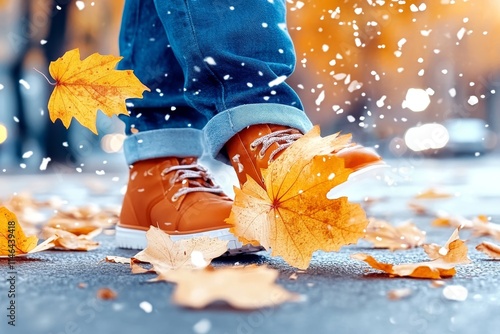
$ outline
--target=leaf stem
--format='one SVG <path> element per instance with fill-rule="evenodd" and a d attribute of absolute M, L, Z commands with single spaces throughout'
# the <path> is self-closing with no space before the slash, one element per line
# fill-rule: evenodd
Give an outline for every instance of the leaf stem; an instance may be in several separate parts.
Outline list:
<path fill-rule="evenodd" d="M 56 82 L 54 82 L 54 83 L 50 81 L 48 77 L 43 73 L 34 67 L 33 68 L 33 69 L 44 77 L 49 84 L 55 86 L 56 84 Z"/>

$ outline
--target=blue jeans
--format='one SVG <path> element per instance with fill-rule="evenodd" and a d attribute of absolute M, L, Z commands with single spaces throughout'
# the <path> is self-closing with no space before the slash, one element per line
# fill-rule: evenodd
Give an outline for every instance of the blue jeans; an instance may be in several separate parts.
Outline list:
<path fill-rule="evenodd" d="M 179 157 L 200 156 L 205 152 L 224 160 L 224 145 L 235 134 L 250 125 L 267 123 L 289 126 L 306 133 L 312 126 L 296 93 L 283 80 L 293 72 L 295 61 L 295 52 L 285 24 L 286 9 L 285 0 L 127 0 L 124 10 L 120 38 L 120 51 L 123 59 L 119 64 L 119 69 L 133 69 L 136 76 L 152 90 L 144 93 L 144 99 L 128 99 L 130 117 L 121 117 L 126 125 L 127 138 L 124 144 L 125 157 L 129 164 L 142 160 L 161 157 L 175 156 Z"/>

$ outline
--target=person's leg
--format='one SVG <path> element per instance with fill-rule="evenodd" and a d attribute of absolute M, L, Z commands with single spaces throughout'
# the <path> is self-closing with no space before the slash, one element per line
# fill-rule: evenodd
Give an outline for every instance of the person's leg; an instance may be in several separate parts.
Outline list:
<path fill-rule="evenodd" d="M 182 238 L 206 235 L 229 241 L 229 248 L 236 248 L 240 246 L 233 235 L 229 232 L 224 220 L 229 214 L 232 202 L 212 180 L 205 170 L 197 164 L 197 158 L 203 154 L 202 134 L 201 130 L 207 121 L 206 117 L 187 104 L 183 96 L 184 75 L 170 47 L 168 39 L 152 0 L 128 0 L 125 5 L 120 38 L 120 52 L 124 58 L 119 64 L 120 69 L 132 69 L 141 81 L 151 89 L 151 93 L 145 93 L 144 98 L 126 101 L 130 112 L 130 117 L 121 117 L 126 125 L 127 138 L 124 144 L 125 159 L 130 166 L 129 180 L 123 203 L 116 235 L 116 240 L 119 247 L 132 248 L 142 248 L 146 246 L 145 231 L 152 225 L 160 228 L 175 238 Z"/>
<path fill-rule="evenodd" d="M 140 160 L 169 156 L 198 156 L 202 155 L 201 130 L 208 120 L 185 102 L 183 95 L 184 74 L 173 53 L 165 31 L 156 11 L 153 0 L 129 0 L 125 3 L 120 34 L 120 53 L 123 58 L 118 65 L 118 69 L 133 69 L 135 75 L 152 91 L 144 93 L 143 99 L 132 99 L 126 100 L 130 116 L 120 116 L 126 126 L 125 130 L 128 137 L 124 144 L 126 160 L 130 164 Z"/>
<path fill-rule="evenodd" d="M 286 0 L 259 0 L 249 1 L 219 0 L 215 1 L 179 0 L 155 0 L 156 7 L 171 42 L 172 49 L 182 66 L 185 78 L 184 96 L 186 101 L 209 120 L 204 129 L 204 135 L 209 152 L 213 156 L 230 162 L 236 170 L 240 183 L 245 183 L 247 173 L 261 183 L 260 168 L 266 168 L 271 160 L 313 126 L 302 109 L 302 105 L 297 95 L 284 80 L 294 71 L 295 55 L 292 41 L 286 29 Z M 262 154 L 254 146 L 258 142 L 266 148 Z M 379 160 L 378 156 L 369 157 L 367 161 Z M 257 139 L 265 137 L 266 141 L 262 142 Z"/>

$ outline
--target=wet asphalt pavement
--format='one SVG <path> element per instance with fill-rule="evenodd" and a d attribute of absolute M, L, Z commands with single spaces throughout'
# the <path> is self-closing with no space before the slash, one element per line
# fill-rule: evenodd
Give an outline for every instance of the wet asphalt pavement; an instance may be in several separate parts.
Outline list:
<path fill-rule="evenodd" d="M 169 301 L 174 285 L 166 283 L 146 283 L 153 275 L 132 275 L 127 265 L 103 262 L 106 255 L 133 256 L 137 251 L 115 248 L 113 236 L 101 235 L 96 239 L 102 243 L 98 249 L 88 252 L 47 251 L 19 259 L 15 264 L 16 315 L 14 327 L 8 325 L 8 269 L 6 260 L 0 260 L 0 333 L 51 333 L 55 334 L 100 333 L 389 333 L 500 333 L 500 261 L 491 260 L 473 248 L 484 238 L 470 238 L 469 231 L 461 231 L 461 237 L 468 238 L 469 255 L 473 263 L 457 267 L 456 277 L 445 279 L 446 285 L 461 285 L 468 290 L 466 301 L 452 301 L 443 296 L 443 287 L 431 287 L 431 280 L 400 278 L 391 278 L 368 267 L 365 263 L 351 259 L 350 254 L 364 252 L 386 262 L 397 263 L 426 261 L 427 257 L 421 248 L 394 252 L 371 248 L 364 242 L 344 248 L 338 253 L 316 253 L 309 268 L 294 281 L 289 278 L 296 270 L 278 258 L 271 258 L 265 253 L 222 259 L 214 262 L 216 266 L 231 265 L 235 262 L 266 264 L 281 271 L 278 282 L 289 290 L 302 295 L 302 301 L 254 311 L 238 311 L 219 303 L 202 310 L 192 310 L 176 306 Z M 366 207 L 368 215 L 387 219 L 396 224 L 410 218 L 427 233 L 427 241 L 443 244 L 454 229 L 431 227 L 434 212 L 442 210 L 470 218 L 479 214 L 490 216 L 493 222 L 500 223 L 500 183 L 498 176 L 499 157 L 487 156 L 482 158 L 437 160 L 425 159 L 403 159 L 390 162 L 392 168 L 387 170 L 385 179 L 371 178 L 352 185 L 348 190 L 353 200 L 371 199 Z M 0 195 L 3 199 L 13 192 L 28 191 L 40 199 L 57 195 L 75 205 L 94 203 L 101 206 L 119 204 L 126 179 L 125 170 L 120 170 L 102 175 L 92 174 L 0 175 L 1 188 Z M 412 197 L 434 185 L 456 196 L 452 198 L 420 201 L 432 214 L 418 216 L 407 206 Z M 388 290 L 409 288 L 413 291 L 409 297 L 398 300 L 387 299 Z M 104 287 L 112 288 L 118 296 L 113 300 L 100 300 L 96 294 L 97 290 Z M 222 167 L 215 175 L 229 191 L 232 178 Z M 150 303 L 152 310 L 140 308 L 142 302 Z"/>

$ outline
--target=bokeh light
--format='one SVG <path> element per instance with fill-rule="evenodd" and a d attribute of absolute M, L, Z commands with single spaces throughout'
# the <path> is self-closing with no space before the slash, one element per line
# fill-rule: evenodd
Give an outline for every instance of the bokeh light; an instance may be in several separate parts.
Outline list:
<path fill-rule="evenodd" d="M 124 134 L 116 133 L 112 133 L 114 134 L 107 134 L 102 137 L 101 142 L 101 148 L 107 153 L 113 153 L 120 152 L 123 146 L 123 143 L 126 137 Z"/>
<path fill-rule="evenodd" d="M 404 138 L 406 146 L 412 150 L 417 152 L 432 149 L 439 149 L 445 147 L 449 140 L 449 135 L 448 131 L 444 125 L 436 123 L 429 123 L 418 126 L 410 128 L 406 131 Z"/>
<path fill-rule="evenodd" d="M 2 144 L 7 139 L 8 135 L 8 131 L 6 127 L 2 124 L 0 122 L 0 144 Z"/>
<path fill-rule="evenodd" d="M 407 92 L 406 97 L 402 104 L 402 108 L 407 108 L 415 112 L 421 112 L 425 110 L 429 105 L 431 101 L 429 95 L 426 90 L 421 89 L 417 88 L 409 88 Z"/>

